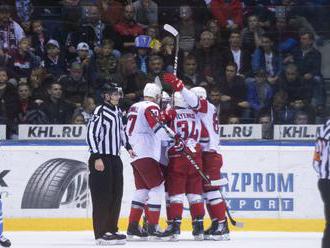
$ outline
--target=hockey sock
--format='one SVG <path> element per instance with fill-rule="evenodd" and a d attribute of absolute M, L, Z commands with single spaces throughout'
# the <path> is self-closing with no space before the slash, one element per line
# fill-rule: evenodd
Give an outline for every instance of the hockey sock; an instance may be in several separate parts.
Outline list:
<path fill-rule="evenodd" d="M 183 208 L 183 203 L 177 203 L 173 202 L 171 203 L 170 204 L 170 216 L 174 219 L 180 219 L 182 218 Z"/>
<path fill-rule="evenodd" d="M 211 220 L 212 219 L 214 218 L 214 214 L 213 214 L 211 206 L 209 202 L 207 202 L 206 205 L 207 211 Z"/>
<path fill-rule="evenodd" d="M 225 215 L 226 207 L 225 209 L 225 204 L 223 201 L 217 204 L 213 204 L 215 205 L 210 204 L 210 208 L 213 216 L 212 215 L 212 219 L 216 218 L 216 219 L 220 220 L 220 221 L 225 219 Z"/>
<path fill-rule="evenodd" d="M 156 205 L 148 204 L 147 206 L 146 213 L 148 224 L 150 224 L 154 225 L 158 224 L 159 220 L 160 214 L 161 205 Z"/>
<path fill-rule="evenodd" d="M 166 213 L 167 221 L 169 221 L 173 219 L 173 218 L 170 213 L 170 201 L 168 193 L 165 193 L 166 207 Z"/>
<path fill-rule="evenodd" d="M 132 201 L 131 206 L 131 208 L 129 218 L 129 223 L 135 222 L 139 222 L 143 212 L 144 208 L 144 204 L 140 202 Z"/>
<path fill-rule="evenodd" d="M 198 217 L 204 217 L 205 213 L 204 206 L 203 202 L 198 202 L 194 203 L 191 203 L 190 206 L 190 212 L 193 220 L 194 219 Z"/>

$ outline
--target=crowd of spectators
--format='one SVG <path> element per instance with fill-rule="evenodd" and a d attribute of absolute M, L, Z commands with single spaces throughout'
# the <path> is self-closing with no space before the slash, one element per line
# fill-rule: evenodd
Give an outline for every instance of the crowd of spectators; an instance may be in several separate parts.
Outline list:
<path fill-rule="evenodd" d="M 162 81 L 162 73 L 174 71 L 175 38 L 161 28 L 166 23 L 173 26 L 180 32 L 178 74 L 188 87 L 202 86 L 207 89 L 210 101 L 216 105 L 222 124 L 250 123 L 273 124 L 305 124 L 322 123 L 326 102 L 325 82 L 321 72 L 322 55 L 316 47 L 329 38 L 330 0 L 160 0 L 138 0 L 134 1 L 106 0 L 2 0 L 0 7 L 0 124 L 7 124 L 9 137 L 16 137 L 18 124 L 80 124 L 87 123 L 95 106 L 102 101 L 101 92 L 105 84 L 114 83 L 123 89 L 122 109 L 126 109 L 141 98 L 144 85 L 151 82 L 157 83 L 166 91 L 170 90 Z"/>

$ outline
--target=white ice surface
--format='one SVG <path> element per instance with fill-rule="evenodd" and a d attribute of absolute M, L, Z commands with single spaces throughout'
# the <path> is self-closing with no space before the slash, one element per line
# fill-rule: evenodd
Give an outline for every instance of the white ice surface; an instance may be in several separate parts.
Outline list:
<path fill-rule="evenodd" d="M 223 248 L 317 248 L 321 247 L 321 233 L 296 233 L 274 232 L 231 232 L 231 241 L 193 241 L 190 233 L 186 232 L 181 235 L 182 241 L 174 242 L 127 242 L 126 247 L 140 247 L 147 248 L 170 247 L 191 248 L 195 247 L 204 248 L 212 247 Z M 84 232 L 5 232 L 6 236 L 12 241 L 12 248 L 50 248 L 54 247 L 69 248 L 77 248 L 96 247 L 92 232 L 88 231 Z"/>

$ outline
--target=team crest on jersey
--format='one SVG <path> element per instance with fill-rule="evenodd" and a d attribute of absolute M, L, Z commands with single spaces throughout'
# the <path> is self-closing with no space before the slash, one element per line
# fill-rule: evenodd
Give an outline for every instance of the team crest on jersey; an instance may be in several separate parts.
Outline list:
<path fill-rule="evenodd" d="M 155 108 L 151 108 L 150 110 L 154 116 L 159 116 L 159 110 Z"/>

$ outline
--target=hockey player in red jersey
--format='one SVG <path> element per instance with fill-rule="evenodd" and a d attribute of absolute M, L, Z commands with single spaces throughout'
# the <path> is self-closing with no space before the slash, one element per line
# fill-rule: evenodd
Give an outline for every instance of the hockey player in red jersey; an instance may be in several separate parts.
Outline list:
<path fill-rule="evenodd" d="M 169 197 L 169 219 L 171 223 L 162 235 L 164 237 L 170 237 L 170 239 L 175 240 L 180 233 L 180 228 L 183 210 L 183 203 L 185 195 L 187 196 L 190 207 L 190 211 L 193 222 L 193 235 L 196 240 L 203 240 L 203 224 L 204 210 L 202 194 L 202 180 L 198 172 L 190 163 L 190 162 L 185 155 L 186 152 L 193 158 L 200 168 L 202 168 L 201 148 L 198 142 L 199 142 L 201 130 L 201 123 L 195 112 L 189 108 L 188 104 L 184 100 L 180 93 L 174 93 L 174 103 L 176 115 L 172 115 L 173 119 L 171 124 L 171 128 L 177 136 L 176 144 L 170 147 L 168 151 L 168 156 L 169 162 L 167 170 L 167 176 L 166 180 Z"/>
<path fill-rule="evenodd" d="M 180 92 L 185 100 L 191 108 L 195 110 L 202 123 L 202 132 L 200 142 L 202 149 L 203 171 L 209 178 L 211 180 L 220 180 L 220 170 L 222 166 L 222 156 L 218 151 L 218 147 L 220 140 L 219 133 L 218 118 L 215 106 L 206 100 L 207 96 L 206 90 L 201 87 L 195 87 L 190 90 L 184 87 L 183 82 L 172 74 L 164 74 L 164 81 L 171 85 L 174 90 Z M 205 239 L 223 240 L 229 240 L 229 232 L 228 225 L 225 213 L 226 211 L 226 205 L 221 195 L 219 186 L 212 186 L 204 184 L 203 188 L 207 206 L 208 212 L 212 221 L 211 227 L 205 231 L 204 236 Z"/>
<path fill-rule="evenodd" d="M 156 84 L 148 83 L 145 87 L 143 92 L 144 96 L 144 101 L 133 104 L 128 111 L 128 121 L 126 131 L 129 141 L 137 156 L 131 161 L 135 180 L 136 190 L 133 197 L 129 219 L 129 224 L 127 232 L 128 240 L 137 239 L 147 239 L 147 235 L 151 239 L 156 239 L 161 234 L 158 230 L 158 226 L 161 204 L 164 193 L 164 180 L 159 163 L 161 154 L 161 144 L 162 140 L 168 139 L 167 134 L 159 124 L 156 119 L 159 115 L 159 102 L 161 95 L 161 90 Z M 139 222 L 144 209 L 145 209 L 147 220 L 147 231 L 144 230 L 139 226 Z"/>

